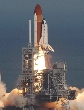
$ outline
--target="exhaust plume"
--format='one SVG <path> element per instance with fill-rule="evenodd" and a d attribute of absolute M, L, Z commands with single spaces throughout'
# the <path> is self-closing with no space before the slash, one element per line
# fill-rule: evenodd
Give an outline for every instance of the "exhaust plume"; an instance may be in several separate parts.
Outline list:
<path fill-rule="evenodd" d="M 0 99 L 5 95 L 6 91 L 6 85 L 2 82 L 0 82 Z"/>
<path fill-rule="evenodd" d="M 84 89 L 83 87 L 80 91 L 78 88 L 74 87 L 70 87 L 71 89 L 75 89 L 77 92 L 77 96 L 75 100 L 73 100 L 69 101 L 70 106 L 70 110 L 84 110 Z"/>

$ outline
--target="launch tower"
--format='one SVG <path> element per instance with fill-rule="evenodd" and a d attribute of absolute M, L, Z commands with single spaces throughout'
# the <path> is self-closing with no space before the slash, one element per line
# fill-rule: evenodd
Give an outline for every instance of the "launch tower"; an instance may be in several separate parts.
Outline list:
<path fill-rule="evenodd" d="M 67 67 L 65 62 L 58 62 L 54 63 L 52 67 L 47 69 L 45 63 L 45 54 L 48 55 L 49 50 L 54 51 L 54 50 L 48 43 L 48 28 L 46 21 L 43 19 L 42 14 L 42 10 L 39 4 L 37 4 L 34 11 L 34 47 L 32 46 L 31 39 L 31 20 L 29 20 L 29 43 L 27 48 L 23 48 L 22 51 L 22 73 L 19 77 L 19 80 L 18 89 L 20 89 L 22 90 L 22 94 L 27 100 L 25 107 L 25 108 L 29 110 L 38 109 L 42 109 L 42 104 L 54 102 L 58 102 L 62 97 L 65 100 L 74 100 L 75 98 L 75 90 L 69 90 L 69 88 L 67 84 L 66 83 L 65 75 L 67 70 Z M 48 106 L 44 107 L 47 109 L 51 109 L 51 107 L 46 107 Z M 63 102 L 62 105 L 64 102 L 63 100 Z"/>

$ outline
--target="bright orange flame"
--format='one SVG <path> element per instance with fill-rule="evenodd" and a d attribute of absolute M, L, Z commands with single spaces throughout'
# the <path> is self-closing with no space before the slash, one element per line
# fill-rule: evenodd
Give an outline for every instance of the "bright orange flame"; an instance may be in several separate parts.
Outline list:
<path fill-rule="evenodd" d="M 24 92 L 22 90 L 18 90 L 18 93 L 21 94 Z"/>
<path fill-rule="evenodd" d="M 35 92 L 37 92 L 41 90 L 42 88 L 42 76 L 38 75 L 40 76 L 36 76 L 36 80 L 34 84 L 35 88 Z"/>
<path fill-rule="evenodd" d="M 46 69 L 45 64 L 45 59 L 44 52 L 40 49 L 39 48 L 39 53 L 35 54 L 34 57 L 34 70 L 36 70 L 35 76 L 36 74 L 34 86 L 35 86 L 35 92 L 37 92 L 42 89 L 42 77 L 41 73 L 43 73 L 43 71 L 41 70 Z M 39 73 L 40 73 L 40 74 L 39 75 Z"/>
<path fill-rule="evenodd" d="M 45 65 L 45 60 L 44 53 L 41 49 L 39 52 L 39 53 L 34 55 L 34 70 L 38 70 L 38 72 L 39 72 L 46 68 Z"/>

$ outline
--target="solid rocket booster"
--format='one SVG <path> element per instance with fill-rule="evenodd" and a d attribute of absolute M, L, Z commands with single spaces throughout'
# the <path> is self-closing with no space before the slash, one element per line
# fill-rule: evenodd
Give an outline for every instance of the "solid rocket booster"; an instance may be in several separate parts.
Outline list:
<path fill-rule="evenodd" d="M 49 50 L 54 51 L 54 50 L 48 43 L 48 26 L 45 19 L 42 17 L 42 10 L 39 4 L 37 4 L 34 10 L 34 47 L 40 46 L 38 47 L 40 47 L 44 50 Z"/>

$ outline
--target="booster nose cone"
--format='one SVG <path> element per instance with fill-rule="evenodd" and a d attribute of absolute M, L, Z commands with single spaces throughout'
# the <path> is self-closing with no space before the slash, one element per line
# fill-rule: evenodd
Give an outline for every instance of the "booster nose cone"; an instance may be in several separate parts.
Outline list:
<path fill-rule="evenodd" d="M 34 10 L 34 15 L 36 12 L 36 15 L 42 15 L 42 10 L 40 5 L 38 4 L 37 4 Z"/>

